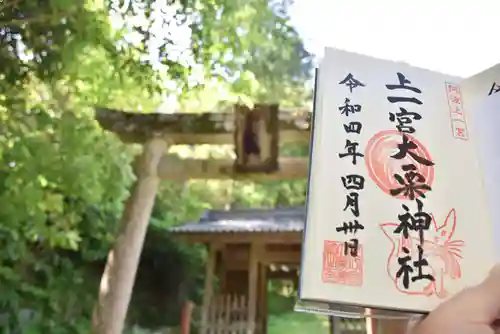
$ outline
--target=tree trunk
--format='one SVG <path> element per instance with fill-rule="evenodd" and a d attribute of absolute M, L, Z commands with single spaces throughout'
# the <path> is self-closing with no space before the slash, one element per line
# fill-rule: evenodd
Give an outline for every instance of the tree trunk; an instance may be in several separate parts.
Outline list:
<path fill-rule="evenodd" d="M 157 170 L 159 160 L 166 151 L 167 145 L 165 141 L 155 138 L 144 144 L 143 151 L 137 162 L 136 170 L 137 178 L 129 198 L 126 203 L 120 229 L 114 246 L 108 255 L 107 262 L 101 281 L 99 293 L 98 302 L 94 309 L 92 330 L 92 334 L 122 334 L 135 279 L 137 269 L 147 229 L 159 182 Z"/>

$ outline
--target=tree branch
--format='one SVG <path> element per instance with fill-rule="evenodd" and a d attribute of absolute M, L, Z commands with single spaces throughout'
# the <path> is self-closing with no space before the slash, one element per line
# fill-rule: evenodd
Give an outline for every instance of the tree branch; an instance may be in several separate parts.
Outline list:
<path fill-rule="evenodd" d="M 11 2 L 7 2 L 4 0 L 4 2 L 3 6 L 0 7 L 0 11 L 1 9 L 2 11 L 9 8 L 14 8 L 18 9 L 18 6 L 21 0 L 12 0 Z"/>
<path fill-rule="evenodd" d="M 70 14 L 74 13 L 77 10 L 73 9 L 66 12 L 41 14 L 36 16 L 18 19 L 13 19 L 4 21 L 0 21 L 0 26 L 21 26 L 25 24 L 36 23 L 45 23 L 43 22 L 57 19 L 59 22 L 63 18 L 67 17 Z"/>

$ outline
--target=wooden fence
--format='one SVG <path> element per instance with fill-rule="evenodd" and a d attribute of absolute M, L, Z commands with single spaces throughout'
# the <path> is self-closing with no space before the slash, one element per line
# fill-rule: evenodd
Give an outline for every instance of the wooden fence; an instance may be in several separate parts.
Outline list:
<path fill-rule="evenodd" d="M 335 318 L 334 334 L 366 334 L 366 323 L 365 319 L 360 319 L 340 318 Z"/>
<path fill-rule="evenodd" d="M 208 309 L 207 322 L 199 334 L 247 334 L 251 327 L 248 321 L 248 301 L 245 295 L 214 295 Z M 366 334 L 366 327 L 364 319 L 359 319 L 337 318 L 334 318 L 334 330 L 333 334 Z"/>
<path fill-rule="evenodd" d="M 213 297 L 208 310 L 208 317 L 206 327 L 206 332 L 200 334 L 246 334 L 249 327 L 248 318 L 248 302 L 246 296 L 242 295 L 217 295 Z"/>

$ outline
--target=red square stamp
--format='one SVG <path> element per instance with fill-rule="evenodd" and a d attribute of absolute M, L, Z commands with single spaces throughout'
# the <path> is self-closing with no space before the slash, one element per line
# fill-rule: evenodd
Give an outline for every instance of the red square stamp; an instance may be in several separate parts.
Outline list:
<path fill-rule="evenodd" d="M 363 246 L 358 244 L 358 253 L 356 257 L 346 254 L 344 249 L 345 243 L 341 242 L 325 240 L 324 243 L 323 257 L 322 280 L 325 283 L 353 286 L 361 286 L 363 282 Z"/>
<path fill-rule="evenodd" d="M 465 112 L 463 108 L 462 99 L 460 88 L 458 85 L 450 83 L 446 83 L 446 90 L 449 108 L 450 110 L 450 117 L 452 128 L 452 133 L 455 138 L 464 140 L 468 140 L 468 133 Z"/>

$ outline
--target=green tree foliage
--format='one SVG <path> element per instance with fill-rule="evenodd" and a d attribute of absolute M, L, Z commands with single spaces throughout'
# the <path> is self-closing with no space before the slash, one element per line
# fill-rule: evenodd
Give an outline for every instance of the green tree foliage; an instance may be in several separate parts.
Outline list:
<path fill-rule="evenodd" d="M 275 96 L 290 105 L 299 105 L 304 94 L 303 85 L 310 72 L 309 58 L 281 7 L 266 0 L 223 0 L 137 1 L 5 0 L 0 3 L 0 333 L 48 333 L 59 334 L 87 332 L 89 320 L 105 258 L 112 243 L 133 176 L 130 165 L 137 147 L 124 145 L 114 135 L 104 133 L 93 119 L 93 105 L 148 112 L 154 110 L 167 94 L 175 94 L 187 101 L 197 100 L 200 84 L 216 81 L 228 92 L 227 100 L 238 97 L 253 101 Z M 130 321 L 152 326 L 172 325 L 176 318 L 163 320 L 164 314 L 140 311 L 150 283 L 164 288 L 162 292 L 170 297 L 179 286 L 185 287 L 169 306 L 173 311 L 184 298 L 197 298 L 203 251 L 178 244 L 161 233 L 165 227 L 196 219 L 204 209 L 223 207 L 234 202 L 246 206 L 272 206 L 277 203 L 296 204 L 303 202 L 305 182 L 256 184 L 227 181 L 194 181 L 183 184 L 163 183 L 155 208 L 138 279 L 138 288 L 131 311 Z M 172 31 L 187 32 L 187 42 L 175 40 Z M 168 268 L 179 268 L 177 276 Z M 294 98 L 283 98 L 292 91 Z"/>
<path fill-rule="evenodd" d="M 196 38 L 209 40 L 213 43 L 208 47 L 194 42 L 193 47 L 198 60 L 204 62 L 212 77 L 219 77 L 222 81 L 230 83 L 232 91 L 241 101 L 249 103 L 261 102 L 268 103 L 278 103 L 286 107 L 292 107 L 303 106 L 305 100 L 310 98 L 309 93 L 304 90 L 304 85 L 312 76 L 312 56 L 305 50 L 301 40 L 294 28 L 289 23 L 289 18 L 287 14 L 287 8 L 293 2 L 289 0 L 238 0 L 212 5 L 206 5 L 201 13 L 203 21 L 212 23 L 195 26 L 193 34 Z M 228 48 L 228 44 L 233 47 Z"/>

